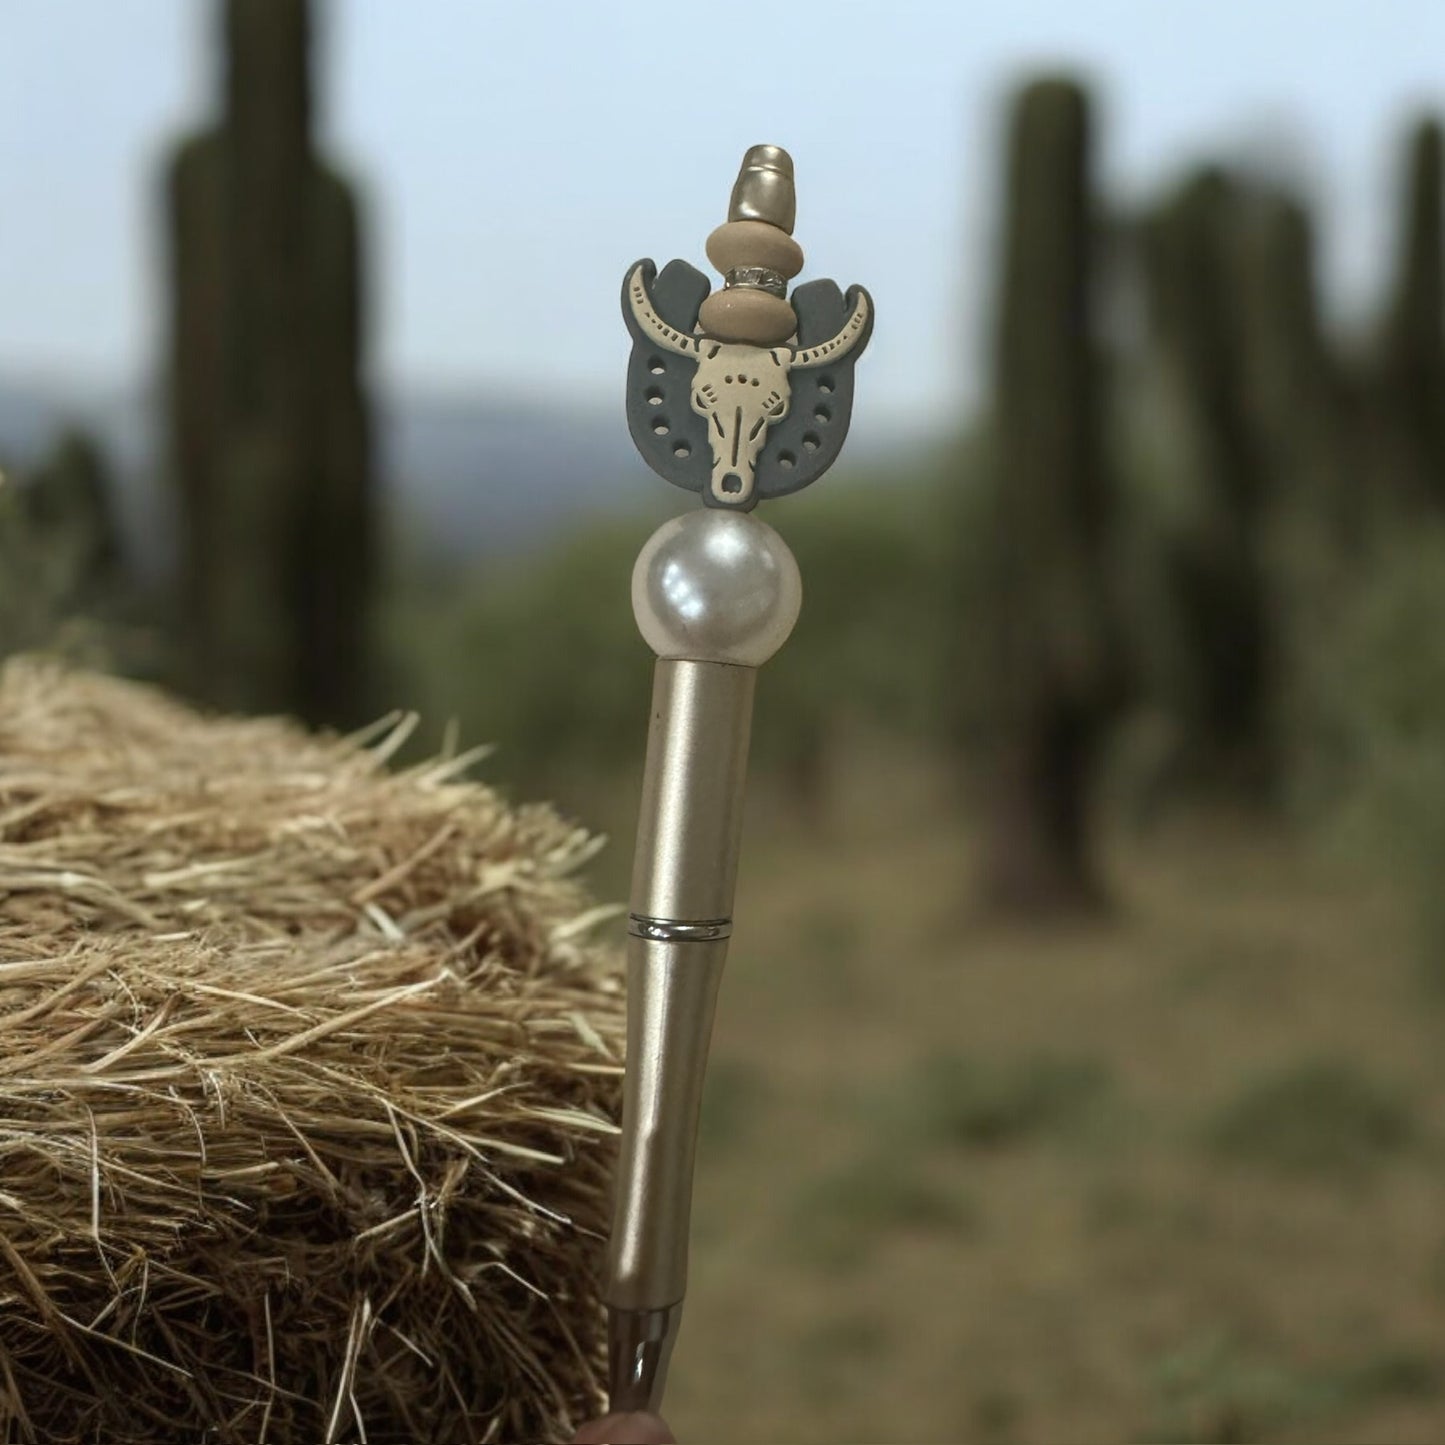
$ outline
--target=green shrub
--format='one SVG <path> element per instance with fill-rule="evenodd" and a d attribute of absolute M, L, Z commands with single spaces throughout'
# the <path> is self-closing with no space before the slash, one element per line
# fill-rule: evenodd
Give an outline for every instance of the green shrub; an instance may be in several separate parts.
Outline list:
<path fill-rule="evenodd" d="M 1411 1147 L 1418 1135 L 1416 1119 L 1405 1099 L 1395 1090 L 1363 1074 L 1343 1061 L 1323 1059 L 1299 1064 L 1246 1085 L 1219 1113 L 1208 1129 L 1209 1143 L 1222 1158 L 1292 1172 L 1349 1177 L 1370 1169 Z"/>
<path fill-rule="evenodd" d="M 1021 1145 L 1039 1138 L 1069 1135 L 1087 1126 L 1111 1085 L 1106 1067 L 1096 1059 L 1046 1055 L 1004 1062 L 987 1062 L 960 1053 L 940 1052 L 921 1060 L 882 1101 L 881 1110 L 899 1128 L 926 1141 L 980 1149 L 1000 1149 Z"/>
<path fill-rule="evenodd" d="M 863 1264 L 880 1241 L 889 1234 L 928 1232 L 965 1235 L 974 1231 L 979 1220 L 974 1200 L 930 1179 L 920 1153 L 887 1139 L 878 1141 L 841 1166 L 809 1181 L 793 1199 L 791 1215 L 794 1245 L 809 1263 L 832 1269 Z"/>
<path fill-rule="evenodd" d="M 1154 1402 L 1153 1419 L 1141 1439 L 1153 1442 L 1250 1442 L 1302 1424 L 1311 1423 L 1380 1401 L 1432 1399 L 1445 1387 L 1445 1374 L 1436 1358 L 1419 1350 L 1386 1345 L 1358 1359 L 1341 1361 L 1329 1368 L 1293 1364 L 1250 1350 L 1224 1331 L 1203 1332 L 1153 1364 L 1148 1385 Z"/>
<path fill-rule="evenodd" d="M 434 733 L 444 719 L 456 718 L 464 741 L 497 743 L 499 771 L 516 787 L 563 793 L 568 779 L 600 777 L 642 765 L 653 657 L 636 630 L 630 606 L 631 567 L 656 518 L 646 515 L 600 525 L 543 553 L 448 590 L 413 576 L 394 588 L 385 612 L 387 646 L 400 700 L 422 711 Z M 824 753 L 832 730 L 845 718 L 861 718 L 915 736 L 936 725 L 945 577 L 933 496 L 920 482 L 904 479 L 885 484 L 859 479 L 843 487 L 829 485 L 766 509 L 762 518 L 781 531 L 799 559 L 805 603 L 794 637 L 761 677 L 752 754 L 757 767 L 803 771 Z"/>
<path fill-rule="evenodd" d="M 1336 836 L 1347 840 L 1371 858 L 1383 874 L 1412 888 L 1424 928 L 1426 976 L 1445 991 L 1445 830 L 1445 529 L 1436 525 L 1396 539 L 1383 550 L 1358 590 L 1316 629 L 1306 660 L 1296 712 L 1300 762 L 1296 793 L 1306 811 L 1331 820 Z"/>
<path fill-rule="evenodd" d="M 642 539 L 631 526 L 615 525 L 581 535 L 541 557 L 518 561 L 479 580 L 441 591 L 413 578 L 392 594 L 385 612 L 386 643 L 402 700 L 420 711 L 432 732 L 454 719 L 464 745 L 492 742 L 498 747 L 498 772 L 519 790 L 534 790 L 562 780 L 571 772 L 601 772 L 638 757 L 646 729 L 651 656 L 633 624 L 629 601 L 631 564 Z M 435 736 L 424 736 L 417 746 L 435 747 Z"/>
<path fill-rule="evenodd" d="M 62 432 L 47 455 L 25 473 L 0 470 L 0 657 L 24 651 L 44 651 L 97 668 L 116 663 L 118 650 L 125 652 L 117 626 L 121 604 L 130 602 L 111 510 L 109 471 L 95 443 L 83 433 L 72 429 Z"/>

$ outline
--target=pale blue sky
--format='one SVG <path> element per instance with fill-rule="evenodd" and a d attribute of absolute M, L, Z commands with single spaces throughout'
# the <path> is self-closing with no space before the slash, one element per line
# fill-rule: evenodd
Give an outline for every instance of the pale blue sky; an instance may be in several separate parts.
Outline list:
<path fill-rule="evenodd" d="M 736 0 L 717 6 L 465 0 L 330 0 L 321 98 L 328 144 L 364 185 L 373 215 L 374 371 L 386 383 L 461 391 L 487 387 L 606 403 L 616 398 L 627 346 L 616 299 L 625 265 L 641 254 L 703 263 L 702 239 L 720 219 L 742 149 L 761 140 L 787 145 L 799 169 L 798 231 L 811 275 L 869 285 L 879 312 L 860 408 L 875 416 L 938 415 L 974 391 L 983 341 L 998 157 L 998 100 L 1017 74 L 1043 64 L 1079 67 L 1101 82 L 1103 174 L 1116 198 L 1146 194 L 1180 161 L 1213 153 L 1303 162 L 1325 207 L 1327 274 L 1345 308 L 1367 305 L 1380 283 L 1398 126 L 1411 105 L 1445 102 L 1445 6 L 1438 0 L 1236 0 L 1207 4 L 1154 0 L 1016 0 L 986 3 Z M 0 0 L 0 374 L 127 384 L 154 372 L 160 339 L 157 193 L 161 161 L 174 136 L 205 119 L 213 89 L 207 47 L 212 6 L 202 0 Z"/>

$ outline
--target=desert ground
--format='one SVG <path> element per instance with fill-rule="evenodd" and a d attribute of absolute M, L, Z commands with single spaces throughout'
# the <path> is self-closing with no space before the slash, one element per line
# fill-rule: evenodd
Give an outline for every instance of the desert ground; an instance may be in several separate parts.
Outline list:
<path fill-rule="evenodd" d="M 1249 817 L 1181 816 L 1146 829 L 1113 827 L 1105 847 L 1114 911 L 1088 926 L 1022 928 L 982 916 L 969 889 L 974 841 L 937 763 L 864 746 L 835 769 L 827 816 L 806 821 L 763 784 L 751 799 L 734 939 L 715 1030 L 697 1180 L 689 1296 L 666 1407 L 680 1439 L 782 1442 L 1440 1441 L 1445 1435 L 1445 1009 L 1425 987 L 1409 908 L 1364 858 Z M 615 797 L 590 800 L 593 819 L 615 829 L 596 881 L 606 896 L 625 897 L 634 796 L 620 781 Z"/>

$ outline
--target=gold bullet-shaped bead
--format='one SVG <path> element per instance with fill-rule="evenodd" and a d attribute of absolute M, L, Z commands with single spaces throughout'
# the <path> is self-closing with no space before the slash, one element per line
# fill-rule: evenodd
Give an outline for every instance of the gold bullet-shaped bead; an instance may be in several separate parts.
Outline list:
<path fill-rule="evenodd" d="M 731 194 L 728 216 L 729 221 L 748 220 L 764 221 L 791 234 L 796 220 L 796 203 L 793 162 L 787 151 L 775 145 L 755 145 L 746 152 Z"/>

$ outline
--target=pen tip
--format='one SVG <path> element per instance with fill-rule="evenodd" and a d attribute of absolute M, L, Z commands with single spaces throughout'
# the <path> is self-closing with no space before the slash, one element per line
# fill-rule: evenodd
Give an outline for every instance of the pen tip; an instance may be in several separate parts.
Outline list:
<path fill-rule="evenodd" d="M 681 1301 L 663 1309 L 641 1310 L 609 1308 L 609 1339 L 610 1409 L 614 1412 L 656 1411 L 660 1408 L 670 1358 L 680 1325 Z"/>

